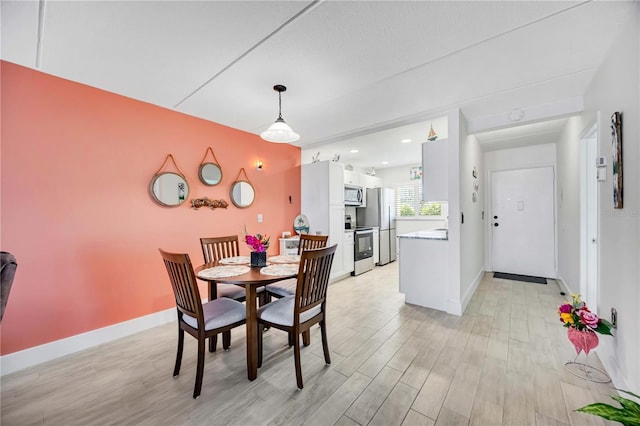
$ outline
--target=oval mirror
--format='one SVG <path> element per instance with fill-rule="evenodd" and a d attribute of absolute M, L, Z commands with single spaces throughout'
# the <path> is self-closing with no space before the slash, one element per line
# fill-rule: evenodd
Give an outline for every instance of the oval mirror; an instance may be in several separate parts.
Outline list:
<path fill-rule="evenodd" d="M 200 165 L 199 172 L 199 176 L 201 181 L 206 185 L 213 186 L 218 184 L 222 179 L 222 171 L 219 165 L 214 163 L 204 163 Z"/>
<path fill-rule="evenodd" d="M 255 197 L 255 192 L 253 186 L 247 181 L 236 181 L 231 185 L 230 197 L 232 202 L 236 207 L 241 208 L 246 208 L 250 206 L 254 201 Z"/>
<path fill-rule="evenodd" d="M 172 207 L 178 206 L 186 201 L 189 193 L 189 187 L 185 178 L 177 173 L 167 172 L 155 175 L 150 185 L 150 191 L 153 199 L 159 204 L 163 206 Z"/>

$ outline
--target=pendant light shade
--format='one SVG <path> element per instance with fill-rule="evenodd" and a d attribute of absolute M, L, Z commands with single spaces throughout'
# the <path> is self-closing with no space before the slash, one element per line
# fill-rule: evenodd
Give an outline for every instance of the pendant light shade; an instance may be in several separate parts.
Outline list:
<path fill-rule="evenodd" d="M 297 141 L 300 137 L 300 135 L 294 132 L 288 124 L 283 120 L 281 112 L 281 93 L 286 91 L 286 87 L 282 85 L 275 85 L 274 90 L 278 92 L 279 102 L 279 115 L 275 122 L 265 131 L 261 132 L 260 137 L 268 142 L 281 143 L 289 143 Z"/>

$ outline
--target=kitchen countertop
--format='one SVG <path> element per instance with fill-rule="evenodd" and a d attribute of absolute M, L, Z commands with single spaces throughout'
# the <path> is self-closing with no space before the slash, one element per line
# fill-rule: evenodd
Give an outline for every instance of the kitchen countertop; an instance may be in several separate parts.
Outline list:
<path fill-rule="evenodd" d="M 441 228 L 437 228 L 435 229 L 425 230 L 406 233 L 398 235 L 399 238 L 424 239 L 433 240 L 448 240 L 448 230 Z"/>

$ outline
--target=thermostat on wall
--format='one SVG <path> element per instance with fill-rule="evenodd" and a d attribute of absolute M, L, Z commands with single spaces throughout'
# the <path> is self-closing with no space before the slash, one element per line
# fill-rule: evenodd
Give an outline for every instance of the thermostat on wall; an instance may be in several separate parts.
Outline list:
<path fill-rule="evenodd" d="M 596 167 L 597 181 L 602 182 L 606 181 L 606 157 L 602 156 L 596 158 Z"/>

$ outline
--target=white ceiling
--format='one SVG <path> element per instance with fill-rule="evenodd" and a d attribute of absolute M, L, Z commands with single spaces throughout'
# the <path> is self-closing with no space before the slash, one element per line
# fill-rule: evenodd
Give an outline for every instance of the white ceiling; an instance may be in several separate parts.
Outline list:
<path fill-rule="evenodd" d="M 467 118 L 497 114 L 517 108 L 553 102 L 582 95 L 619 30 L 623 28 L 633 8 L 632 2 L 504 1 L 160 1 L 1 1 L 1 59 L 256 134 L 263 130 L 277 117 L 277 95 L 272 88 L 275 83 L 289 87 L 283 95 L 283 117 L 302 137 L 303 156 L 321 152 L 324 160 L 346 147 L 330 143 L 351 140 L 341 145 L 363 144 L 361 151 L 379 154 L 341 159 L 364 166 L 381 165 L 381 161 L 414 163 L 419 143 L 404 144 L 416 149 L 404 159 L 389 156 L 400 152 L 397 141 L 406 137 L 418 140 L 447 109 L 460 108 Z M 480 140 L 499 147 L 485 135 Z M 417 136 L 404 136 L 405 131 Z"/>

